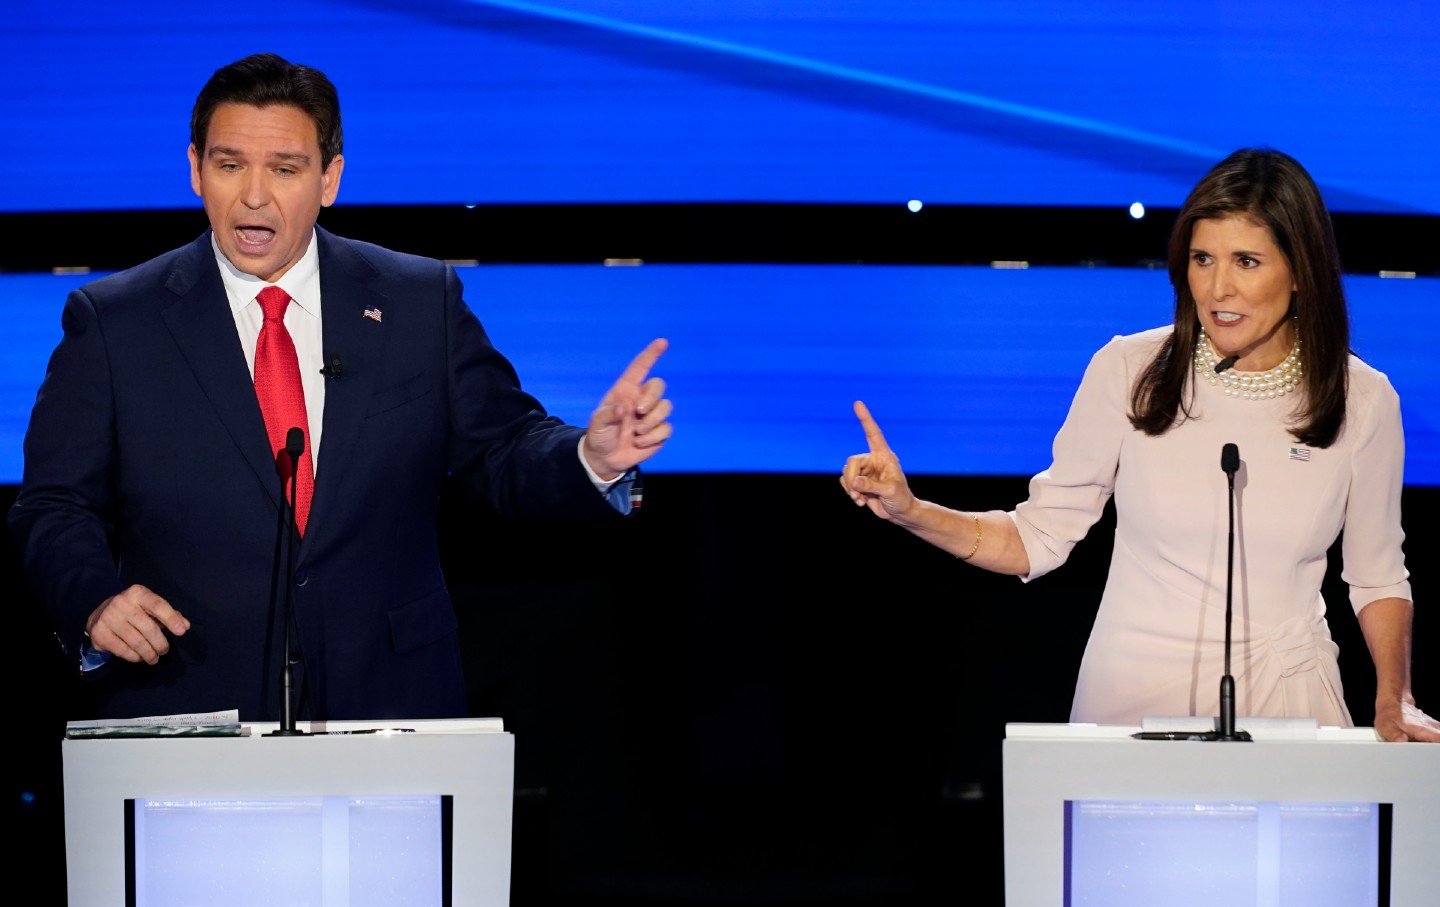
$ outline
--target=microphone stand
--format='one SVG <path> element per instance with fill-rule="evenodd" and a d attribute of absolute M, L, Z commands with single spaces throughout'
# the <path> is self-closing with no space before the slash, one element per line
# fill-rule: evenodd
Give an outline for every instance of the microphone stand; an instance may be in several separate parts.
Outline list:
<path fill-rule="evenodd" d="M 1231 671 L 1231 631 L 1233 615 L 1232 597 L 1235 550 L 1235 502 L 1234 479 L 1239 466 L 1238 447 L 1231 442 L 1222 447 L 1221 466 L 1228 476 L 1229 525 L 1225 625 L 1224 672 L 1220 680 L 1219 725 L 1217 733 L 1206 735 L 1201 735 L 1201 739 L 1225 741 L 1251 741 L 1251 735 L 1245 731 L 1235 731 L 1235 681 Z"/>
<path fill-rule="evenodd" d="M 293 609 L 293 572 L 299 533 L 296 518 L 295 503 L 297 499 L 298 461 L 304 449 L 304 434 L 299 427 L 289 429 L 284 453 L 288 457 L 290 486 L 288 497 L 283 494 L 288 527 L 286 562 L 282 580 L 285 590 L 284 615 L 284 647 L 280 681 L 281 685 L 281 713 L 279 727 L 265 736 L 305 736 L 306 732 L 296 729 L 293 705 L 293 668 L 294 660 L 292 639 Z"/>

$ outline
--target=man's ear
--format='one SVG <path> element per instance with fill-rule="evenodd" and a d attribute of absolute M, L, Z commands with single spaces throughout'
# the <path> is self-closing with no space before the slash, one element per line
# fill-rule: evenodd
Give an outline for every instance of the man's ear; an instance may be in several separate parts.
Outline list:
<path fill-rule="evenodd" d="M 202 196 L 200 170 L 200 154 L 192 143 L 188 149 L 187 155 L 190 163 L 190 178 L 192 189 L 197 196 Z"/>
<path fill-rule="evenodd" d="M 331 161 L 329 165 L 324 171 L 322 175 L 323 184 L 321 201 L 322 207 L 327 207 L 333 204 L 337 197 L 344 165 L 343 155 L 336 155 Z"/>

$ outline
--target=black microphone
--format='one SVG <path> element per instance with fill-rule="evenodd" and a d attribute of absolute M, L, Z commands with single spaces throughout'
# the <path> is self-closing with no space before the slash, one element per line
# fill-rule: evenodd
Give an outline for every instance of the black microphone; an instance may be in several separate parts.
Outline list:
<path fill-rule="evenodd" d="M 1239 468 L 1240 462 L 1238 448 L 1234 443 L 1226 443 L 1222 448 L 1220 465 L 1222 470 L 1227 474 L 1230 489 L 1233 493 L 1234 477 Z"/>
<path fill-rule="evenodd" d="M 1220 464 L 1228 479 L 1229 497 L 1229 531 L 1225 618 L 1224 671 L 1220 683 L 1219 717 L 1217 730 L 1205 733 L 1177 732 L 1142 732 L 1132 735 L 1138 739 L 1179 740 L 1248 742 L 1253 738 L 1247 731 L 1235 731 L 1235 682 L 1231 670 L 1231 641 L 1234 560 L 1235 550 L 1235 503 L 1234 480 L 1240 465 L 1238 447 L 1233 443 L 1227 443 L 1222 446 Z M 1216 370 L 1233 363 L 1235 356 L 1217 365 Z"/>
<path fill-rule="evenodd" d="M 292 474 L 298 466 L 298 461 L 304 450 L 304 431 L 299 427 L 292 427 L 287 431 L 285 451 L 291 461 Z"/>
<path fill-rule="evenodd" d="M 1235 494 L 1234 487 L 1235 475 L 1241 465 L 1237 444 L 1227 443 L 1222 446 L 1220 466 L 1227 476 L 1229 496 L 1229 529 L 1226 598 L 1225 627 L 1224 672 L 1221 678 L 1219 707 L 1220 711 L 1218 732 L 1211 738 L 1223 741 L 1250 741 L 1252 736 L 1247 732 L 1235 730 L 1236 711 L 1234 678 L 1231 672 L 1231 641 L 1234 558 L 1235 550 Z M 1218 372 L 1225 361 L 1216 366 Z M 1227 361 L 1232 363 L 1236 357 L 1230 357 Z"/>
<path fill-rule="evenodd" d="M 324 377 L 337 379 L 341 377 L 342 373 L 342 366 L 340 354 L 336 351 L 331 351 L 329 364 L 320 369 L 320 372 Z"/>
<path fill-rule="evenodd" d="M 1214 373 L 1219 374 L 1234 366 L 1240 357 L 1237 355 L 1231 355 L 1216 363 L 1213 369 Z M 1226 445 L 1226 449 L 1234 449 L 1234 444 Z"/>
<path fill-rule="evenodd" d="M 281 519 L 287 530 L 287 544 L 284 570 L 280 575 L 285 591 L 285 600 L 283 612 L 284 630 L 284 648 L 280 680 L 281 690 L 281 711 L 279 727 L 269 735 L 282 736 L 296 736 L 306 734 L 296 728 L 293 704 L 293 666 L 297 660 L 294 655 L 292 639 L 293 609 L 293 572 L 299 533 L 296 521 L 296 509 L 299 462 L 305 448 L 305 431 L 298 426 L 288 429 L 285 447 L 280 456 L 289 462 L 280 468 L 281 478 L 289 480 L 289 495 L 282 494 L 284 502 Z"/>

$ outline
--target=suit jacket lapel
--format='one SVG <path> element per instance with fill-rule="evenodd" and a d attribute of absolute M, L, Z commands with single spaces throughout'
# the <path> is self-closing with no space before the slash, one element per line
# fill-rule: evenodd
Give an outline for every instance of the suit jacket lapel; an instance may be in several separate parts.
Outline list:
<path fill-rule="evenodd" d="M 319 454 L 315 492 L 307 528 L 307 539 L 313 540 L 318 526 L 323 530 L 326 520 L 342 502 L 339 497 L 348 465 L 352 462 L 362 423 L 369 404 L 386 336 L 384 321 L 365 316 L 367 309 L 382 313 L 388 299 L 371 287 L 378 276 L 371 264 L 335 236 L 317 227 L 321 291 L 322 325 L 326 360 L 337 353 L 341 359 L 341 377 L 327 379 L 321 448 Z"/>
<path fill-rule="evenodd" d="M 161 314 L 181 352 L 230 437 L 277 508 L 281 507 L 281 487 L 255 392 L 207 231 L 180 256 L 165 280 L 165 288 L 176 297 Z"/>

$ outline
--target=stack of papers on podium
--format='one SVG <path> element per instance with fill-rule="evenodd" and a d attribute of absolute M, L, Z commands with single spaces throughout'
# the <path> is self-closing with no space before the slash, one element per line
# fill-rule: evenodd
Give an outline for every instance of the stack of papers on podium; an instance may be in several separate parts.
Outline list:
<path fill-rule="evenodd" d="M 217 712 L 145 717 L 129 719 L 106 719 L 67 722 L 66 739 L 89 738 L 145 737 L 200 736 L 240 736 L 244 733 L 238 717 L 238 710 Z"/>

